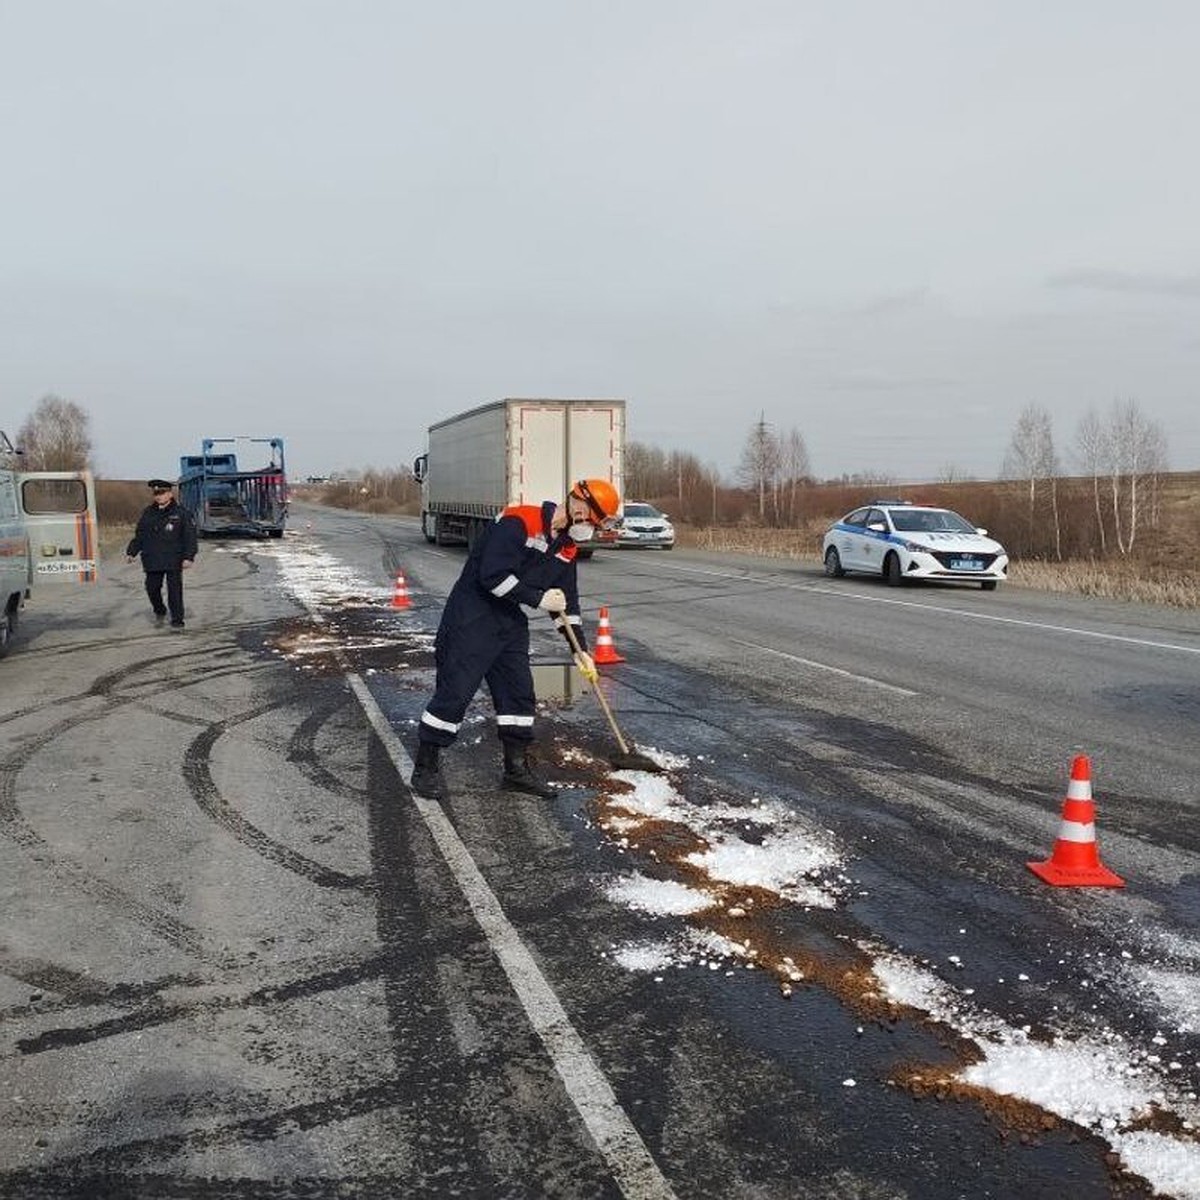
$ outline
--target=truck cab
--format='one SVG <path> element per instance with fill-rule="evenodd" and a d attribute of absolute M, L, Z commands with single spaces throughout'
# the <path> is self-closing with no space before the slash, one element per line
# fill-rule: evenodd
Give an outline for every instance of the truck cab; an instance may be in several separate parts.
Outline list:
<path fill-rule="evenodd" d="M 288 497 L 283 438 L 203 438 L 201 454 L 180 456 L 179 501 L 192 518 L 201 536 L 242 535 L 278 538 L 283 536 L 288 510 Z M 270 450 L 269 465 L 249 470 L 239 467 L 236 452 L 214 452 L 216 443 L 268 443 Z"/>

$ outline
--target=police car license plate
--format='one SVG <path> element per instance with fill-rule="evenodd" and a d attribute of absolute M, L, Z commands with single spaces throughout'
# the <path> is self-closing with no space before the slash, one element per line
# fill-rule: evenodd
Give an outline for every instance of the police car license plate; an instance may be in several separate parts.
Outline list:
<path fill-rule="evenodd" d="M 969 570 L 976 571 L 984 569 L 982 561 L 974 558 L 958 558 L 951 561 L 951 568 L 959 570 Z"/>

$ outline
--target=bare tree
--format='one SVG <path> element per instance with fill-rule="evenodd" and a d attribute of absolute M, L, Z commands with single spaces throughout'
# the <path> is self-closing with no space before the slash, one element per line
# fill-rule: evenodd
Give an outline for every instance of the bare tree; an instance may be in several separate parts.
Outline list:
<path fill-rule="evenodd" d="M 1083 469 L 1092 479 L 1093 502 L 1099 536 L 1101 555 L 1107 554 L 1107 544 L 1105 524 L 1101 503 L 1101 478 L 1111 457 L 1108 431 L 1094 409 L 1090 409 L 1079 422 L 1075 439 L 1077 456 Z"/>
<path fill-rule="evenodd" d="M 1151 427 L 1147 447 L 1147 480 L 1150 490 L 1150 526 L 1157 528 L 1160 520 L 1163 485 L 1162 476 L 1169 472 L 1169 459 L 1166 432 L 1155 422 Z"/>
<path fill-rule="evenodd" d="M 711 522 L 714 527 L 718 524 L 719 516 L 718 504 L 721 481 L 720 470 L 716 462 L 707 464 L 706 471 L 706 481 L 711 490 Z"/>
<path fill-rule="evenodd" d="M 785 518 L 788 525 L 796 524 L 798 516 L 798 504 L 800 489 L 811 481 L 811 466 L 806 444 L 802 434 L 797 429 L 793 428 L 782 437 L 779 448 L 780 456 L 780 474 L 788 491 Z"/>
<path fill-rule="evenodd" d="M 1039 541 L 1034 531 L 1039 482 L 1048 491 L 1052 516 L 1056 559 L 1061 559 L 1061 523 L 1058 504 L 1057 478 L 1059 471 L 1059 461 L 1053 445 L 1052 425 L 1049 413 L 1038 404 L 1028 404 L 1020 414 L 1005 457 L 1003 471 L 1007 477 L 1027 481 L 1027 499 L 1028 541 L 1031 551 Z"/>
<path fill-rule="evenodd" d="M 975 478 L 972 474 L 952 462 L 946 462 L 939 470 L 937 476 L 937 482 L 944 484 L 951 484 L 970 481 Z"/>
<path fill-rule="evenodd" d="M 1136 400 L 1114 401 L 1111 411 L 1108 430 L 1111 495 L 1117 547 L 1123 555 L 1131 552 L 1137 536 L 1143 492 L 1151 491 L 1151 512 L 1156 513 L 1158 476 L 1166 467 L 1166 439 L 1161 428 L 1145 416 Z"/>
<path fill-rule="evenodd" d="M 23 451 L 23 466 L 32 470 L 82 470 L 88 468 L 93 452 L 89 415 L 79 404 L 51 394 L 43 397 L 18 432 L 17 444 Z"/>
<path fill-rule="evenodd" d="M 744 445 L 738 469 L 738 477 L 745 486 L 757 492 L 759 520 L 766 523 L 766 498 L 769 491 L 773 496 L 779 473 L 780 453 L 778 439 L 765 419 L 765 412 L 752 428 Z"/>
<path fill-rule="evenodd" d="M 661 472 L 662 466 L 662 453 L 655 448 L 641 442 L 629 441 L 625 447 L 624 460 L 624 482 L 627 495 L 633 497 L 648 496 L 654 493 L 653 483 Z"/>

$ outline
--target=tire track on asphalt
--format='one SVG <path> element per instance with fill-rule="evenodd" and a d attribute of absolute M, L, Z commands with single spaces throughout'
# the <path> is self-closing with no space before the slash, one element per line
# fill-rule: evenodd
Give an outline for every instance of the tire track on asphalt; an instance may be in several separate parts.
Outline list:
<path fill-rule="evenodd" d="M 161 643 L 165 638 L 177 636 L 160 629 L 151 628 L 143 632 L 115 637 L 73 641 L 69 643 L 44 646 L 23 646 L 20 651 L 22 660 L 43 659 L 77 655 L 89 651 L 105 651 L 142 642 Z M 262 620 L 224 621 L 219 622 L 222 634 L 238 633 L 256 629 L 268 630 L 278 623 L 276 618 Z M 0 716 L 0 724 L 29 711 L 36 711 L 37 705 Z M 155 661 L 165 661 L 175 658 L 187 657 L 197 652 L 189 648 L 163 657 Z M 226 649 L 234 649 L 231 643 Z"/>
<path fill-rule="evenodd" d="M 228 671 L 206 670 L 198 663 L 192 680 L 175 678 L 132 696 L 116 696 L 116 688 L 141 672 L 170 662 L 200 656 L 209 661 L 202 651 L 185 651 L 123 667 L 98 677 L 87 690 L 73 699 L 103 698 L 107 703 L 97 712 L 70 715 L 27 739 L 20 748 L 0 761 L 0 833 L 22 847 L 35 862 L 54 877 L 111 907 L 120 915 L 149 930 L 177 949 L 210 964 L 229 965 L 234 961 L 224 952 L 207 949 L 203 935 L 191 926 L 139 899 L 92 871 L 89 867 L 55 850 L 25 819 L 17 799 L 17 781 L 23 769 L 38 755 L 61 736 L 77 733 L 81 725 L 102 721 L 124 706 L 142 702 L 148 697 L 227 675 L 263 669 L 258 663 Z M 60 708 L 66 701 L 60 698 L 43 708 Z"/>
<path fill-rule="evenodd" d="M 379 977 L 385 966 L 384 956 L 376 956 L 305 977 L 267 985 L 243 995 L 224 995 L 188 1002 L 162 1003 L 157 994 L 146 1004 L 132 1012 L 84 1026 L 51 1029 L 29 1038 L 18 1039 L 15 1046 L 24 1055 L 34 1055 L 63 1048 L 85 1045 L 108 1038 L 157 1027 L 206 1013 L 267 1007 L 316 996 L 356 985 Z"/>
<path fill-rule="evenodd" d="M 240 725 L 287 706 L 288 701 L 264 704 L 235 717 L 212 723 L 188 746 L 183 759 L 183 776 L 199 809 L 258 856 L 321 887 L 336 889 L 351 889 L 370 894 L 377 888 L 370 874 L 350 875 L 326 866 L 275 840 L 248 819 L 225 798 L 213 779 L 210 760 L 214 746 L 223 735 Z"/>
<path fill-rule="evenodd" d="M 36 863 L 57 879 L 108 905 L 120 915 L 152 931 L 169 944 L 205 962 L 226 962 L 226 956 L 209 951 L 198 931 L 174 917 L 134 897 L 130 893 L 95 874 L 85 866 L 55 851 L 23 817 L 16 799 L 16 781 L 23 767 L 37 754 L 64 734 L 78 729 L 81 722 L 98 719 L 94 717 L 72 717 L 58 724 L 24 745 L 20 751 L 0 763 L 0 832 L 22 847 Z M 111 710 L 107 709 L 100 716 L 108 715 Z"/>
<path fill-rule="evenodd" d="M 333 703 L 316 706 L 308 716 L 303 719 L 291 737 L 287 754 L 288 761 L 293 762 L 317 788 L 332 794 L 363 801 L 368 797 L 367 789 L 346 782 L 320 763 L 316 748 L 316 739 L 329 721 L 340 713 L 351 711 L 349 699 L 343 696 Z"/>
<path fill-rule="evenodd" d="M 149 668 L 193 657 L 198 652 L 190 649 L 177 651 L 150 659 L 144 659 L 139 662 L 99 676 L 85 690 L 64 696 L 59 696 L 0 715 L 0 725 L 11 723 L 44 711 L 61 708 L 65 704 L 75 703 L 97 696 L 109 698 L 111 693 L 120 682 Z M 74 653 L 73 647 L 64 647 L 62 653 Z M 169 687 L 160 687 L 158 691 L 171 690 L 175 686 L 173 682 Z M 112 644 L 123 644 L 130 639 L 122 639 Z"/>
<path fill-rule="evenodd" d="M 21 1168 L 0 1174 L 0 1194 L 28 1200 L 33 1197 L 107 1197 L 143 1195 L 193 1197 L 192 1177 L 145 1175 L 152 1180 L 164 1178 L 176 1187 L 174 1191 L 139 1192 L 136 1181 L 139 1167 L 187 1153 L 230 1145 L 270 1142 L 301 1130 L 305 1131 L 402 1105 L 412 1100 L 405 1078 L 388 1080 L 323 1099 L 293 1104 L 267 1114 L 246 1116 L 180 1132 L 153 1136 L 64 1156 L 43 1167 Z M 302 1182 L 288 1180 L 282 1191 L 263 1191 L 263 1180 L 221 1180 L 220 1197 L 254 1196 L 309 1197 Z M 397 1180 L 389 1180 L 388 1196 L 421 1195 L 420 1190 L 397 1192 Z M 96 1190 L 77 1190 L 78 1181 L 90 1177 L 101 1182 Z M 348 1195 L 340 1180 L 330 1196 Z M 431 1189 L 423 1193 L 431 1197 L 440 1194 Z"/>

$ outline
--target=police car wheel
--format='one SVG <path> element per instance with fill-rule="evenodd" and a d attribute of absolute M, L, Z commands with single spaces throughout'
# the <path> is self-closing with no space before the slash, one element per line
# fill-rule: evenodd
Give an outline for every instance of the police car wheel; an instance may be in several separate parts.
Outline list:
<path fill-rule="evenodd" d="M 890 552 L 885 559 L 883 566 L 883 574 L 886 585 L 890 587 L 900 586 L 903 582 L 903 578 L 900 561 L 897 554 Z"/>
<path fill-rule="evenodd" d="M 824 572 L 827 577 L 834 578 L 840 578 L 844 576 L 845 572 L 841 564 L 839 553 L 835 547 L 830 547 L 825 554 L 824 563 Z"/>

